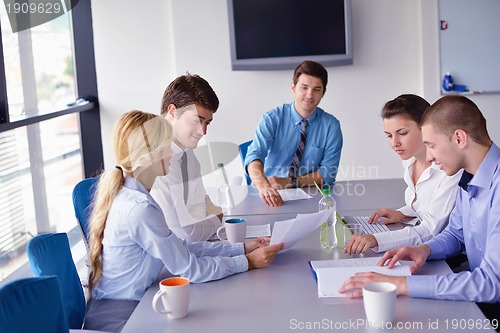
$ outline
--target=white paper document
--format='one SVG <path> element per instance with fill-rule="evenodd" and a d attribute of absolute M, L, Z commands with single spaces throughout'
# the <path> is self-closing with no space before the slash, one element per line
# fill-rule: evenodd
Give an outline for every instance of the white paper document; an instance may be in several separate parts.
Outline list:
<path fill-rule="evenodd" d="M 349 259 L 329 260 L 311 261 L 310 263 L 311 267 L 316 274 L 318 287 L 318 297 L 345 297 L 344 294 L 339 293 L 338 290 L 347 279 L 358 272 L 375 272 L 388 275 L 397 276 L 406 276 L 411 275 L 410 270 L 410 266 L 406 265 L 402 265 L 398 262 L 391 270 L 386 267 L 376 266 L 381 257 L 372 257 L 368 258 L 357 258 Z"/>
<path fill-rule="evenodd" d="M 291 248 L 302 238 L 317 228 L 324 222 L 325 222 L 329 214 L 332 214 L 333 210 L 325 210 L 316 213 L 308 214 L 300 214 L 294 219 L 275 222 L 270 245 L 276 244 L 281 242 L 285 243 L 285 249 L 283 251 Z"/>
<path fill-rule="evenodd" d="M 308 199 L 312 198 L 312 196 L 306 193 L 303 189 L 297 188 L 290 188 L 288 189 L 284 189 L 278 190 L 278 192 L 284 201 L 290 201 L 295 200 Z"/>
<path fill-rule="evenodd" d="M 255 225 L 247 226 L 246 231 L 246 238 L 256 238 L 266 236 L 271 236 L 271 231 L 270 224 L 267 224 L 263 225 Z"/>

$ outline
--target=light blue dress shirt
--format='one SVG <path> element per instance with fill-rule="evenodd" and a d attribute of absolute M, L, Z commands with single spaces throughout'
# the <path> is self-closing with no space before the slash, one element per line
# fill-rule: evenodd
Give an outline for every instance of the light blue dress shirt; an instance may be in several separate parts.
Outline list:
<path fill-rule="evenodd" d="M 187 277 L 194 283 L 220 279 L 230 275 L 248 270 L 248 262 L 244 254 L 243 243 L 233 244 L 218 242 L 195 242 L 183 241 L 176 237 L 167 226 L 162 211 L 141 183 L 131 177 L 125 177 L 125 183 L 117 195 L 110 209 L 104 232 L 102 257 L 103 269 L 101 278 L 93 291 L 93 298 L 101 299 L 140 300 L 148 288 L 156 279 L 164 266 L 171 274 Z"/>
<path fill-rule="evenodd" d="M 258 126 L 252 143 L 248 148 L 245 163 L 245 170 L 251 161 L 260 160 L 263 164 L 266 177 L 274 176 L 287 178 L 300 138 L 302 117 L 296 112 L 293 102 L 276 108 L 263 114 Z M 298 175 L 303 176 L 319 170 L 326 185 L 334 182 L 337 174 L 343 141 L 340 123 L 334 116 L 325 112 L 319 106 L 312 116 L 308 117 L 307 136 L 305 148 L 298 170 Z"/>
<path fill-rule="evenodd" d="M 458 194 L 455 208 L 451 212 L 448 226 L 438 235 L 426 243 L 431 249 L 431 255 L 428 259 L 443 259 L 460 253 L 466 249 L 471 271 L 435 276 L 408 276 L 408 286 L 409 294 L 413 297 L 432 298 L 494 303 L 500 301 L 500 252 L 498 248 L 500 241 L 500 149 L 493 143 L 475 175 L 464 172 L 460 184 L 461 188 Z"/>

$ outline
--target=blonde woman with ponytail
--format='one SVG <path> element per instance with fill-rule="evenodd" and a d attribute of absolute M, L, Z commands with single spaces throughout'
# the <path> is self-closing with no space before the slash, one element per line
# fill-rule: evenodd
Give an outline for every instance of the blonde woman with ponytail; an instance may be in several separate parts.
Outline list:
<path fill-rule="evenodd" d="M 97 190 L 90 222 L 90 250 L 91 272 L 89 276 L 89 287 L 92 293 L 92 300 L 86 318 L 85 328 L 119 332 L 139 301 L 164 267 L 172 274 L 188 277 L 194 284 L 219 279 L 254 268 L 265 267 L 272 262 L 277 252 L 283 248 L 284 244 L 266 245 L 270 238 L 262 238 L 246 243 L 233 244 L 218 242 L 199 242 L 193 243 L 179 239 L 171 231 L 166 224 L 162 210 L 149 194 L 151 188 L 157 176 L 167 175 L 171 153 L 172 128 L 163 117 L 139 111 L 132 111 L 122 115 L 114 129 L 114 150 L 116 167 L 102 174 Z"/>

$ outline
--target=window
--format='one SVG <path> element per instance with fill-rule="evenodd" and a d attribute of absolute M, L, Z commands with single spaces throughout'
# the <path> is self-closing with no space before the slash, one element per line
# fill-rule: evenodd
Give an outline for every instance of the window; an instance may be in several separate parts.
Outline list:
<path fill-rule="evenodd" d="M 78 181 L 95 173 L 102 168 L 103 161 L 100 137 L 94 134 L 100 133 L 99 110 L 97 104 L 97 92 L 93 51 L 92 24 L 90 10 L 90 0 L 80 0 L 70 13 L 33 28 L 16 33 L 12 32 L 4 6 L 0 5 L 1 38 L 3 55 L 0 59 L 6 73 L 0 73 L 0 91 L 0 105 L 0 133 L 0 243 L 0 284 L 30 274 L 25 251 L 26 244 L 34 235 L 49 232 L 67 232 L 73 246 L 81 241 L 72 205 L 71 195 L 73 188 Z M 86 96 L 88 102 L 76 104 L 72 103 L 81 96 Z M 85 79 L 77 81 L 79 71 Z M 90 151 L 89 142 L 93 145 Z"/>
<path fill-rule="evenodd" d="M 24 115 L 30 116 L 41 111 L 55 110 L 60 109 L 76 99 L 71 22 L 71 16 L 66 14 L 44 24 L 13 34 L 6 14 L 5 7 L 1 6 L 0 13 L 1 13 L 3 50 L 5 61 L 5 70 L 10 120 L 14 121 Z"/>

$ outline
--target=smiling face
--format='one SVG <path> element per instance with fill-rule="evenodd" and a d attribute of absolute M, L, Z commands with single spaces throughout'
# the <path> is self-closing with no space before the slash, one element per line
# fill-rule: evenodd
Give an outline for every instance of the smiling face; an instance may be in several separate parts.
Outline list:
<path fill-rule="evenodd" d="M 187 106 L 185 111 L 181 112 L 173 105 L 169 105 L 169 110 L 166 116 L 173 128 L 173 141 L 182 148 L 188 149 L 192 149 L 196 148 L 200 140 L 207 132 L 207 128 L 213 118 L 213 112 L 203 107 L 192 104 L 194 105 Z"/>
<path fill-rule="evenodd" d="M 392 149 L 399 155 L 401 159 L 406 160 L 414 156 L 417 156 L 421 154 L 425 157 L 425 146 L 422 141 L 422 134 L 418 124 L 407 117 L 397 115 L 390 118 L 383 118 L 384 133 L 387 135 L 388 142 Z"/>
<path fill-rule="evenodd" d="M 456 174 L 465 165 L 463 156 L 459 148 L 454 142 L 453 138 L 450 138 L 446 135 L 435 131 L 434 125 L 429 124 L 422 125 L 422 138 L 426 148 L 427 160 L 436 164 L 449 176 Z"/>
<path fill-rule="evenodd" d="M 322 82 L 320 78 L 306 74 L 301 74 L 298 79 L 297 83 L 292 85 L 292 90 L 294 94 L 294 105 L 296 110 L 303 118 L 307 118 L 313 114 L 321 100 L 324 95 L 324 87 Z"/>

